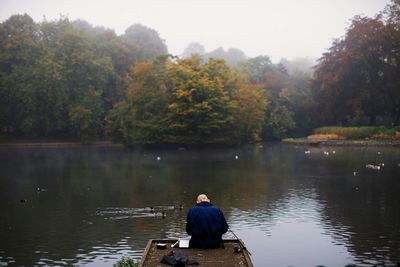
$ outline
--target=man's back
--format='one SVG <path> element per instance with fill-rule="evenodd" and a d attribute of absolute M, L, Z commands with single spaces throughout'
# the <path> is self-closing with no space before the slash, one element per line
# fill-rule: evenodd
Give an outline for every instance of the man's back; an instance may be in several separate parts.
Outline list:
<path fill-rule="evenodd" d="M 197 205 L 193 207 L 188 211 L 186 230 L 188 234 L 192 236 L 191 239 L 191 246 L 202 247 L 215 247 L 219 246 L 222 241 L 222 234 L 228 231 L 228 226 L 224 216 L 222 212 L 218 207 L 214 206 L 208 202 L 204 201 L 196 204 Z"/>

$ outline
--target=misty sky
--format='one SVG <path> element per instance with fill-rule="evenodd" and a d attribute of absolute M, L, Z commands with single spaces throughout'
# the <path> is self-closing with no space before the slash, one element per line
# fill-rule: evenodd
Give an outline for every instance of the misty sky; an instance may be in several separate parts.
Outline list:
<path fill-rule="evenodd" d="M 42 21 L 45 16 L 49 20 L 60 18 L 60 14 L 67 16 L 70 20 L 83 19 L 95 26 L 102 26 L 113 29 L 119 34 L 123 34 L 126 28 L 136 23 L 140 23 L 157 30 L 168 46 L 169 52 L 175 55 L 180 55 L 190 42 L 198 42 L 204 45 L 207 52 L 221 46 L 225 49 L 233 47 L 243 50 L 250 57 L 261 55 L 268 55 L 275 61 L 279 61 L 283 57 L 290 59 L 297 57 L 320 57 L 325 50 L 330 47 L 333 39 L 343 36 L 351 18 L 355 15 L 363 14 L 371 17 L 383 9 L 391 0 L 111 0 L 0 0 L 0 21 L 2 22 L 14 14 L 28 13 L 36 22 Z"/>

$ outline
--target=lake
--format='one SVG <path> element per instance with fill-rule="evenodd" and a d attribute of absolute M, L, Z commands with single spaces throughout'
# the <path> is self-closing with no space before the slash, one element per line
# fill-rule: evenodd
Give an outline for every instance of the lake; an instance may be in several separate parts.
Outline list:
<path fill-rule="evenodd" d="M 244 241 L 252 255 L 253 262 L 257 267 L 270 266 L 343 266 L 350 264 L 369 266 L 380 263 L 394 267 L 400 259 L 400 149 L 387 147 L 311 147 L 266 143 L 262 145 L 231 148 L 136 150 L 132 151 L 119 146 L 101 147 L 54 148 L 0 148 L 0 266 L 111 266 L 124 255 L 139 259 L 149 239 L 186 237 L 185 226 L 187 210 L 194 205 L 198 193 L 206 193 L 214 204 L 221 208 L 232 230 Z M 379 170 L 366 168 L 366 164 L 382 164 Z M 159 216 L 162 210 L 166 211 L 166 217 Z M 233 234 L 228 233 L 223 236 L 231 239 Z M 153 206 L 156 212 L 148 211 Z"/>

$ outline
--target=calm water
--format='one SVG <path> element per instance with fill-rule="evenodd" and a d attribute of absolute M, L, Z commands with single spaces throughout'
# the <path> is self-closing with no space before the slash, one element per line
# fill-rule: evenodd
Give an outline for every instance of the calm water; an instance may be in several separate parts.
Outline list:
<path fill-rule="evenodd" d="M 185 237 L 185 222 L 187 209 L 192 206 L 198 193 L 207 193 L 213 202 L 223 210 L 231 228 L 246 243 L 255 266 L 344 266 L 351 263 L 366 267 L 380 262 L 390 266 L 400 261 L 400 148 L 312 148 L 309 155 L 305 153 L 306 148 L 276 144 L 265 144 L 237 149 L 172 150 L 130 151 L 120 147 L 49 149 L 0 149 L 0 266 L 61 266 L 65 265 L 88 266 L 110 266 L 124 255 L 140 258 L 148 239 Z M 144 209 L 152 206 L 168 212 L 164 219 Z M 385 163 L 381 170 L 371 170 L 364 166 L 370 163 Z M 183 210 L 173 208 L 180 204 L 185 205 Z"/>

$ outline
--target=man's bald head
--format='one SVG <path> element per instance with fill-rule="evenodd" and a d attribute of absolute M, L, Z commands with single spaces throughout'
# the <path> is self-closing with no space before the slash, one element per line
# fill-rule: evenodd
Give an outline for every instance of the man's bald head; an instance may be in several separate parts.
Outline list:
<path fill-rule="evenodd" d="M 206 195 L 205 194 L 201 194 L 199 195 L 198 195 L 197 199 L 197 203 L 206 202 L 210 202 L 210 201 Z"/>

